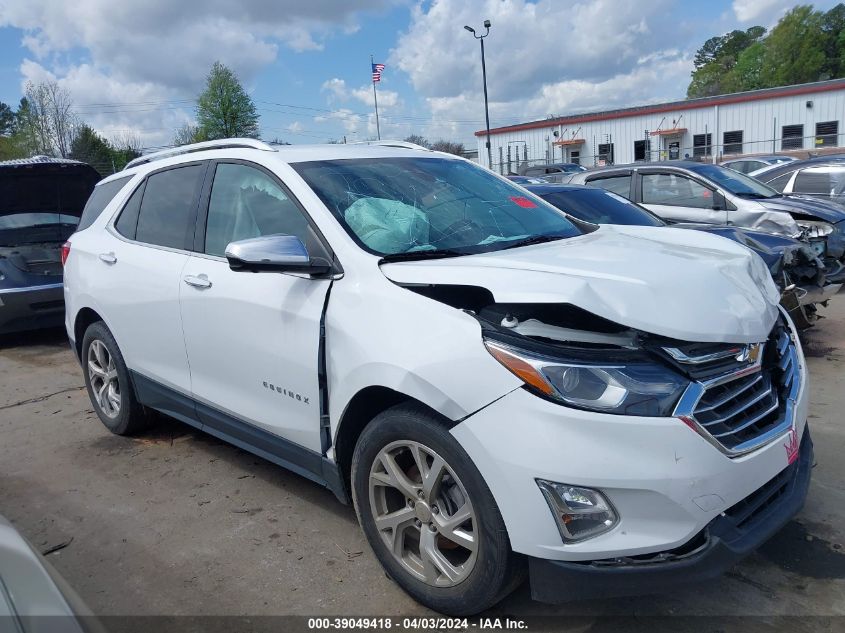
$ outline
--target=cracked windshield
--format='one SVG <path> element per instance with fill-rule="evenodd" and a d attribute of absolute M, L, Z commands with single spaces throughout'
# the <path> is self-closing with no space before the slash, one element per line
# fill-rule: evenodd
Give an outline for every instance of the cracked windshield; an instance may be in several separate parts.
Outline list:
<path fill-rule="evenodd" d="M 503 181 L 483 169 L 454 160 L 435 158 L 391 158 L 318 161 L 293 165 L 351 235 L 363 246 L 372 252 L 398 259 L 461 255 L 499 250 L 575 236 L 582 232 L 565 215 L 520 188 Z"/>

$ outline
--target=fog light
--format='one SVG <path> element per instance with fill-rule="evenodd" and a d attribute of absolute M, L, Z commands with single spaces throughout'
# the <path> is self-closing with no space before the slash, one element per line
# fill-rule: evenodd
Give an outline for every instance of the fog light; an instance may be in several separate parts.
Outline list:
<path fill-rule="evenodd" d="M 569 543 L 581 541 L 607 532 L 618 523 L 618 516 L 608 499 L 597 490 L 537 479 L 537 483 L 545 498 L 554 516 L 563 540 Z"/>

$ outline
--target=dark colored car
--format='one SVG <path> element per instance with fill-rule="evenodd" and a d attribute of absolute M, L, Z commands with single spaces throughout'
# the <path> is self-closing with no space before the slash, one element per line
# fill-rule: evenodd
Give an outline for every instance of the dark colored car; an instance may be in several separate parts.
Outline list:
<path fill-rule="evenodd" d="M 599 188 L 576 185 L 551 185 L 526 185 L 527 189 L 575 218 L 596 224 L 613 224 L 681 228 L 701 231 L 721 236 L 739 243 L 754 251 L 764 260 L 782 294 L 782 304 L 789 312 L 798 327 L 804 329 L 812 324 L 815 317 L 815 303 L 826 300 L 839 288 L 839 284 L 830 284 L 825 281 L 824 264 L 807 244 L 791 238 L 736 227 L 681 223 L 671 224 L 664 221 L 646 209 L 612 192 Z"/>
<path fill-rule="evenodd" d="M 100 176 L 94 168 L 82 162 L 38 156 L 33 158 L 0 162 L 0 334 L 62 325 L 64 320 L 64 300 L 62 282 L 62 245 L 76 229 L 87 200 Z"/>
<path fill-rule="evenodd" d="M 585 167 L 576 163 L 556 163 L 530 166 L 527 165 L 523 166 L 519 169 L 519 175 L 531 177 L 539 177 L 551 182 L 564 182 L 571 174 L 579 172 L 586 171 Z"/>
<path fill-rule="evenodd" d="M 845 157 L 833 157 L 827 156 L 793 162 L 755 171 L 750 174 L 754 178 L 783 194 L 831 200 L 840 204 L 845 204 Z"/>

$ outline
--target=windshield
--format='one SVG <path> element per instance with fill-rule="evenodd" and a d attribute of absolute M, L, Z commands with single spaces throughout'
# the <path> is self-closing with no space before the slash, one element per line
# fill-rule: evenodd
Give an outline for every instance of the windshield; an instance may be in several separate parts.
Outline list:
<path fill-rule="evenodd" d="M 665 226 L 664 222 L 646 210 L 611 192 L 596 188 L 585 188 L 560 191 L 542 192 L 537 192 L 541 197 L 560 209 L 579 219 L 596 224 L 609 224 L 651 226 Z"/>
<path fill-rule="evenodd" d="M 780 197 L 780 193 L 768 186 L 744 174 L 734 170 L 714 165 L 701 165 L 695 167 L 692 171 L 710 180 L 730 193 L 740 197 L 759 198 L 765 198 Z"/>
<path fill-rule="evenodd" d="M 307 162 L 292 165 L 356 241 L 369 252 L 389 256 L 405 254 L 423 257 L 439 254 L 452 256 L 494 251 L 517 246 L 579 235 L 581 231 L 559 211 L 521 188 L 499 178 L 485 169 L 460 160 L 431 157 L 353 159 Z"/>

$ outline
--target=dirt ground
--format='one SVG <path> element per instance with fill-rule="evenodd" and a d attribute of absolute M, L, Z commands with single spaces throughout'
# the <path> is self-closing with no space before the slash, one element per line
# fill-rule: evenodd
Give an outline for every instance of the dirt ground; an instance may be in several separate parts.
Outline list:
<path fill-rule="evenodd" d="M 339 504 L 330 493 L 307 480 L 166 417 L 145 437 L 130 439 L 111 435 L 94 415 L 84 390 L 81 371 L 68 347 L 63 330 L 0 339 L 0 511 L 41 550 L 71 542 L 47 557 L 97 615 L 406 615 L 427 613 L 387 578 L 367 546 L 351 508 Z M 845 422 L 845 375 L 845 296 L 839 295 L 807 338 L 805 346 L 811 371 L 811 425 L 818 460 L 804 512 L 761 550 L 718 581 L 669 595 L 547 606 L 531 602 L 526 585 L 505 601 L 496 612 L 517 616 L 540 614 L 572 616 L 720 615 L 845 615 Z"/>

